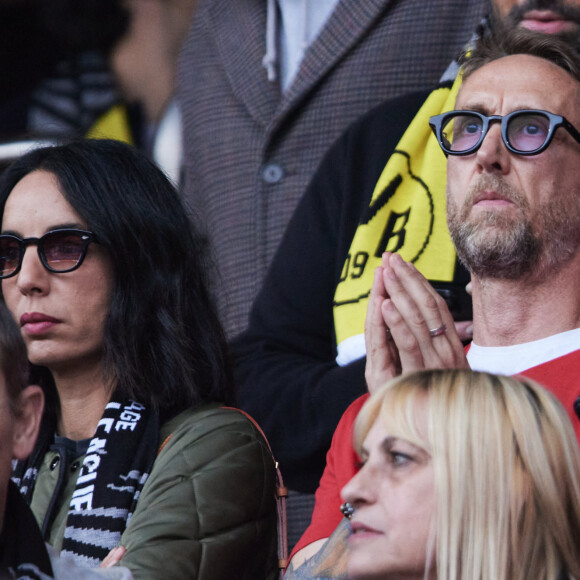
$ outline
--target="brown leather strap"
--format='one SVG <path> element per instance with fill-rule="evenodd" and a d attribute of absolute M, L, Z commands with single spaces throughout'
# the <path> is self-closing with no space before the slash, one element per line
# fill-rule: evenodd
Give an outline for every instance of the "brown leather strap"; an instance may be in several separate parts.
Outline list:
<path fill-rule="evenodd" d="M 159 455 L 168 443 L 172 437 L 173 435 L 174 434 L 170 434 L 163 442 L 159 448 L 157 454 L 158 455 Z"/>
<path fill-rule="evenodd" d="M 275 459 L 270 445 L 266 436 L 261 428 L 254 418 L 244 411 L 235 407 L 223 407 L 221 408 L 237 411 L 241 413 L 252 422 L 255 427 L 261 434 L 268 447 L 274 461 L 276 472 L 276 493 L 277 515 L 278 537 L 278 563 L 280 571 L 280 580 L 282 578 L 288 562 L 287 520 L 286 507 L 286 499 L 288 495 L 288 489 L 285 487 L 280 469 L 278 463 Z"/>

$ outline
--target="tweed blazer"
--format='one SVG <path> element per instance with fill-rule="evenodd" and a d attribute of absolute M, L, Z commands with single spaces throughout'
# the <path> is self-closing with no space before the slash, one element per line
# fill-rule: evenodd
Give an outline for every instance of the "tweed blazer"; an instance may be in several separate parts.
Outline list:
<path fill-rule="evenodd" d="M 266 0 L 198 0 L 189 36 L 180 55 L 177 94 L 183 116 L 184 138 L 184 165 L 183 196 L 191 216 L 205 228 L 216 268 L 214 288 L 221 318 L 230 338 L 245 330 L 251 305 L 295 207 L 326 150 L 351 122 L 384 100 L 434 85 L 451 61 L 471 37 L 481 17 L 489 11 L 487 0 L 341 0 L 314 42 L 308 48 L 295 79 L 282 95 L 278 82 L 269 82 L 262 63 L 266 44 Z"/>

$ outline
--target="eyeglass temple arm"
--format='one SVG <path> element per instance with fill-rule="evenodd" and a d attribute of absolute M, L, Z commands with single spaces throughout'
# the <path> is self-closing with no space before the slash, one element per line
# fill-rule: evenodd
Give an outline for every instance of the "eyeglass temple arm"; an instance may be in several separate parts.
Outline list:
<path fill-rule="evenodd" d="M 435 122 L 431 121 L 429 121 L 429 125 L 439 145 L 442 152 L 444 153 L 445 157 L 448 157 L 448 154 L 443 147 L 439 137 L 438 131 L 440 128 L 440 122 L 439 124 Z"/>
<path fill-rule="evenodd" d="M 580 144 L 580 133 L 567 119 L 563 119 L 563 124 L 566 129 L 573 138 Z"/>

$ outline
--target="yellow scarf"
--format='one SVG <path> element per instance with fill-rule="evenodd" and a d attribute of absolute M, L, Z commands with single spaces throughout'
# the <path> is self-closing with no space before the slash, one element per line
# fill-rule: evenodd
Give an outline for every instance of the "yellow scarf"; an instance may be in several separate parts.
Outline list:
<path fill-rule="evenodd" d="M 123 105 L 118 104 L 112 107 L 96 120 L 94 124 L 89 130 L 86 135 L 87 138 L 93 138 L 97 139 L 104 138 L 115 139 L 133 145 L 134 143 L 130 127 L 126 109 Z"/>
<path fill-rule="evenodd" d="M 458 76 L 452 87 L 440 87 L 431 93 L 407 129 L 385 167 L 376 185 L 369 208 L 361 220 L 354 237 L 334 297 L 334 320 L 337 344 L 363 334 L 368 298 L 375 268 L 380 265 L 382 253 L 386 251 L 397 252 L 407 261 L 413 262 L 428 280 L 453 281 L 457 257 L 446 224 L 445 192 L 446 186 L 446 160 L 428 124 L 429 117 L 453 109 L 461 81 Z"/>

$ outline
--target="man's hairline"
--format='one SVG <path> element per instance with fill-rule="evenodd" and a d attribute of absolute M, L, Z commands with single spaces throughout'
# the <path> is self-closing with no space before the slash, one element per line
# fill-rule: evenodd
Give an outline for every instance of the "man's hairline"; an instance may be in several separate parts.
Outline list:
<path fill-rule="evenodd" d="M 576 87 L 577 97 L 574 101 L 575 105 L 575 109 L 578 119 L 576 123 L 569 119 L 572 124 L 580 131 L 580 81 L 572 74 L 569 71 L 548 59 L 539 56 L 522 53 L 520 54 L 504 55 L 498 58 L 495 58 L 487 62 L 474 70 L 470 71 L 467 77 L 463 76 L 463 71 L 459 71 L 463 78 L 456 97 L 453 110 L 461 110 L 457 105 L 466 83 L 475 74 L 488 66 L 493 64 L 505 58 L 520 56 L 529 56 L 553 65 L 557 69 L 563 72 L 574 82 Z M 548 111 L 557 114 L 561 114 L 559 111 Z M 476 108 L 468 110 L 476 110 L 479 112 L 483 112 Z M 482 105 L 482 109 L 486 106 Z"/>

